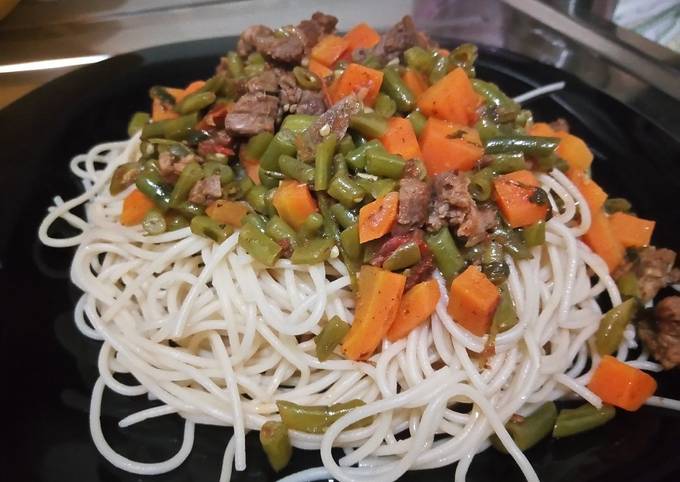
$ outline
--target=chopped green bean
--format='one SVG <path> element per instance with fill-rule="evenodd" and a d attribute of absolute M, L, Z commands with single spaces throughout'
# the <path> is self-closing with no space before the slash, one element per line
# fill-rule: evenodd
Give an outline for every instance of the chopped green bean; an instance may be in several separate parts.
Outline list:
<path fill-rule="evenodd" d="M 435 60 L 431 54 L 420 46 L 415 46 L 408 49 L 404 52 L 404 58 L 407 66 L 424 74 L 429 75 L 434 65 Z"/>
<path fill-rule="evenodd" d="M 261 185 L 256 185 L 250 189 L 246 195 L 245 199 L 252 208 L 257 212 L 261 214 L 267 214 L 267 208 L 265 200 L 266 195 L 268 191 L 267 188 Z"/>
<path fill-rule="evenodd" d="M 309 238 L 313 237 L 319 233 L 324 224 L 323 215 L 317 212 L 310 214 L 304 221 L 300 228 L 300 234 L 304 237 Z"/>
<path fill-rule="evenodd" d="M 427 119 L 421 112 L 417 111 L 412 111 L 414 112 L 409 113 L 406 117 L 411 123 L 413 129 L 417 137 L 421 134 L 425 126 Z"/>
<path fill-rule="evenodd" d="M 631 298 L 635 298 L 640 299 L 640 292 L 639 288 L 638 279 L 635 273 L 631 271 L 629 271 L 618 278 L 616 282 L 618 287 L 621 294 L 624 299 Z"/>
<path fill-rule="evenodd" d="M 269 189 L 276 188 L 279 184 L 279 178 L 269 174 L 273 171 L 268 171 L 260 168 L 258 172 L 259 179 L 261 184 L 262 185 Z"/>
<path fill-rule="evenodd" d="M 520 151 L 515 153 L 496 154 L 490 156 L 491 162 L 488 167 L 496 174 L 505 174 L 520 170 L 526 169 L 527 165 L 525 161 L 524 156 Z"/>
<path fill-rule="evenodd" d="M 185 201 L 190 191 L 197 182 L 203 178 L 204 172 L 200 165 L 196 162 L 191 162 L 184 167 L 174 187 L 170 196 L 170 204 L 174 207 Z"/>
<path fill-rule="evenodd" d="M 390 192 L 397 190 L 397 181 L 392 179 L 385 179 L 371 180 L 361 177 L 356 177 L 356 183 L 374 199 L 384 196 Z"/>
<path fill-rule="evenodd" d="M 175 111 L 182 115 L 190 114 L 201 110 L 214 103 L 216 99 L 216 95 L 211 92 L 197 92 L 187 96 L 175 105 Z"/>
<path fill-rule="evenodd" d="M 266 60 L 263 55 L 259 52 L 254 52 L 250 54 L 249 54 L 246 60 L 246 64 L 251 65 L 266 64 Z"/>
<path fill-rule="evenodd" d="M 212 161 L 210 162 L 206 162 L 203 166 L 203 172 L 206 177 L 213 175 L 218 175 L 220 178 L 220 184 L 226 184 L 234 180 L 235 175 L 233 169 L 229 165 L 218 162 Z"/>
<path fill-rule="evenodd" d="M 595 335 L 595 344 L 600 355 L 609 355 L 615 352 L 621 343 L 625 329 L 632 320 L 637 310 L 638 304 L 636 298 L 630 298 L 609 310 L 600 321 L 599 327 Z"/>
<path fill-rule="evenodd" d="M 166 231 L 167 226 L 166 221 L 164 217 L 162 212 L 155 208 L 148 211 L 144 217 L 142 223 L 142 227 L 147 234 L 152 235 L 156 235 L 161 234 Z"/>
<path fill-rule="evenodd" d="M 340 235 L 340 240 L 341 246 L 344 250 L 349 258 L 354 261 L 361 261 L 362 257 L 362 246 L 359 240 L 359 236 L 358 223 L 348 227 L 343 230 Z"/>
<path fill-rule="evenodd" d="M 149 122 L 150 118 L 149 114 L 145 112 L 135 112 L 131 118 L 128 124 L 127 131 L 129 137 L 134 136 L 138 132 Z"/>
<path fill-rule="evenodd" d="M 490 281 L 497 285 L 503 283 L 509 275 L 509 268 L 503 259 L 503 248 L 498 242 L 491 242 L 487 243 L 481 257 L 482 265 L 482 271 Z"/>
<path fill-rule="evenodd" d="M 631 211 L 632 207 L 631 203 L 627 199 L 623 198 L 609 198 L 604 202 L 604 207 L 608 214 L 612 214 L 618 212 L 622 212 L 627 213 Z"/>
<path fill-rule="evenodd" d="M 494 333 L 501 333 L 506 331 L 515 326 L 518 321 L 518 317 L 516 313 L 515 307 L 508 288 L 507 283 L 500 286 L 501 295 L 499 304 L 496 309 L 492 322 L 492 327 L 491 331 Z"/>
<path fill-rule="evenodd" d="M 433 66 L 430 72 L 429 76 L 429 80 L 430 84 L 434 84 L 445 76 L 448 72 L 449 68 L 449 64 L 448 59 L 434 50 L 432 55 L 434 60 Z"/>
<path fill-rule="evenodd" d="M 366 161 L 366 153 L 372 149 L 383 149 L 383 147 L 379 140 L 375 139 L 360 145 L 345 155 L 345 158 L 349 166 L 355 171 L 361 171 L 365 169 Z"/>
<path fill-rule="evenodd" d="M 267 266 L 272 266 L 281 255 L 282 249 L 278 244 L 263 232 L 265 227 L 261 230 L 249 223 L 244 223 L 240 229 L 238 243 L 251 256 L 260 262 Z M 246 218 L 251 216 L 247 214 Z"/>
<path fill-rule="evenodd" d="M 109 191 L 112 196 L 118 194 L 134 183 L 141 170 L 141 165 L 137 162 L 130 162 L 119 165 L 113 173 L 109 187 Z"/>
<path fill-rule="evenodd" d="M 345 207 L 350 208 L 363 200 L 365 193 L 363 189 L 346 175 L 340 175 L 334 177 L 330 183 L 327 192 L 329 195 L 344 205 Z"/>
<path fill-rule="evenodd" d="M 191 230 L 194 234 L 205 237 L 219 243 L 221 243 L 229 237 L 233 232 L 233 228 L 228 225 L 222 226 L 208 216 L 199 215 L 192 218 L 190 225 Z"/>
<path fill-rule="evenodd" d="M 531 448 L 553 431 L 552 430 L 557 416 L 557 409 L 554 402 L 547 402 L 537 409 L 535 412 L 519 421 L 510 421 L 506 424 L 506 428 L 513 440 L 517 445 L 520 450 L 525 451 Z M 496 435 L 491 438 L 492 445 L 500 451 L 506 453 L 506 450 Z"/>
<path fill-rule="evenodd" d="M 293 68 L 293 74 L 295 77 L 297 83 L 300 87 L 304 89 L 317 91 L 321 89 L 321 79 L 315 74 L 310 71 L 306 68 L 301 66 L 297 66 Z"/>
<path fill-rule="evenodd" d="M 285 117 L 281 126 L 281 129 L 286 129 L 290 131 L 295 134 L 301 134 L 311 126 L 319 117 L 315 115 L 301 114 L 290 114 Z"/>
<path fill-rule="evenodd" d="M 164 104 L 171 106 L 175 104 L 175 97 L 169 93 L 165 87 L 159 86 L 152 86 L 149 91 L 149 95 L 152 99 L 157 100 Z"/>
<path fill-rule="evenodd" d="M 279 171 L 278 161 L 280 156 L 284 154 L 290 156 L 294 156 L 297 150 L 295 143 L 295 134 L 291 131 L 287 129 L 281 129 L 276 134 L 260 157 L 261 167 L 266 170 L 275 171 Z"/>
<path fill-rule="evenodd" d="M 350 127 L 354 130 L 367 137 L 373 137 L 373 138 L 382 136 L 388 130 L 388 124 L 386 119 L 377 113 L 373 112 L 374 113 L 362 113 L 354 115 L 350 118 Z"/>
<path fill-rule="evenodd" d="M 349 171 L 347 163 L 343 155 L 339 153 L 333 157 L 333 176 L 345 176 L 349 175 Z"/>
<path fill-rule="evenodd" d="M 487 117 L 481 117 L 475 125 L 475 129 L 478 133 L 482 142 L 484 143 L 488 141 L 489 139 L 498 137 L 503 135 L 503 133 L 498 125 L 492 120 Z"/>
<path fill-rule="evenodd" d="M 239 55 L 233 51 L 227 52 L 226 61 L 227 68 L 232 77 L 237 78 L 243 76 L 244 73 L 243 68 L 243 63 Z"/>
<path fill-rule="evenodd" d="M 350 258 L 341 241 L 341 234 L 337 223 L 331 211 L 331 198 L 325 192 L 318 192 L 317 198 L 319 209 L 324 219 L 324 234 L 326 238 L 333 240 L 339 249 L 341 258 L 347 268 L 350 279 L 352 290 L 356 291 L 358 289 L 357 274 L 361 264 L 356 260 Z"/>
<path fill-rule="evenodd" d="M 486 167 L 470 175 L 470 183 L 468 187 L 468 190 L 471 195 L 476 201 L 481 202 L 489 200 L 492 192 L 492 181 L 494 176 L 494 172 L 490 167 Z"/>
<path fill-rule="evenodd" d="M 319 361 L 326 361 L 333 352 L 336 346 L 341 343 L 343 339 L 350 329 L 350 325 L 336 315 L 331 318 L 325 325 L 319 334 L 315 336 L 314 340 L 316 347 L 316 354 Z"/>
<path fill-rule="evenodd" d="M 156 206 L 164 210 L 170 207 L 170 187 L 167 185 L 158 172 L 150 169 L 143 169 L 137 177 L 135 181 L 135 185 L 139 190 L 153 201 Z"/>
<path fill-rule="evenodd" d="M 338 148 L 339 152 L 345 156 L 350 152 L 356 148 L 356 147 L 352 138 L 350 135 L 345 135 L 339 143 Z"/>
<path fill-rule="evenodd" d="M 402 80 L 397 70 L 388 66 L 387 68 L 383 69 L 383 81 L 380 89 L 387 94 L 391 98 L 395 101 L 397 110 L 401 112 L 410 112 L 416 107 L 416 100 L 414 95 Z"/>
<path fill-rule="evenodd" d="M 382 266 L 385 269 L 391 271 L 399 271 L 414 265 L 421 261 L 421 256 L 420 249 L 416 241 L 409 241 L 400 246 L 385 260 Z"/>
<path fill-rule="evenodd" d="M 277 473 L 287 466 L 292 456 L 292 447 L 289 437 L 287 428 L 282 422 L 268 421 L 263 424 L 260 430 L 259 437 L 261 445 L 266 455 L 270 465 Z"/>
<path fill-rule="evenodd" d="M 267 222 L 265 231 L 268 236 L 277 242 L 284 241 L 287 241 L 293 249 L 298 244 L 296 231 L 280 217 L 275 215 Z"/>
<path fill-rule="evenodd" d="M 310 265 L 319 263 L 327 260 L 330 256 L 331 251 L 334 245 L 334 240 L 323 238 L 317 238 L 307 241 L 304 245 L 300 245 L 295 248 L 291 257 L 291 261 L 295 264 L 304 265 Z"/>
<path fill-rule="evenodd" d="M 208 79 L 202 87 L 195 92 L 198 93 L 211 92 L 216 93 L 221 90 L 225 81 L 225 74 L 219 73 Z"/>
<path fill-rule="evenodd" d="M 302 183 L 309 183 L 313 181 L 315 176 L 315 171 L 312 166 L 294 157 L 286 155 L 282 155 L 279 159 L 279 167 L 282 173 L 286 176 Z"/>
<path fill-rule="evenodd" d="M 552 436 L 557 439 L 567 437 L 594 429 L 605 424 L 615 417 L 616 413 L 616 409 L 610 405 L 604 404 L 599 409 L 588 403 L 577 408 L 561 410 L 556 418 L 552 432 Z"/>
<path fill-rule="evenodd" d="M 191 219 L 195 216 L 203 215 L 205 209 L 201 205 L 187 201 L 185 201 L 174 208 L 181 213 L 184 217 Z"/>
<path fill-rule="evenodd" d="M 356 213 L 348 209 L 341 204 L 337 203 L 331 206 L 331 211 L 335 219 L 342 228 L 347 228 L 357 223 L 358 217 Z"/>
<path fill-rule="evenodd" d="M 287 401 L 280 400 L 276 402 L 283 423 L 290 429 L 301 431 L 307 433 L 320 434 L 324 433 L 334 422 L 354 409 L 366 404 L 361 400 L 353 400 L 328 406 L 306 406 L 300 405 Z M 370 425 L 373 417 L 368 417 L 349 426 L 348 429 L 363 427 Z"/>
<path fill-rule="evenodd" d="M 383 177 L 388 177 L 394 179 L 400 179 L 403 173 L 405 165 L 405 160 L 400 156 L 375 149 L 371 149 L 366 154 L 366 172 L 375 175 Z"/>
<path fill-rule="evenodd" d="M 163 137 L 177 141 L 185 139 L 189 134 L 198 121 L 197 113 L 193 113 L 187 115 L 181 116 L 175 119 L 169 119 L 146 124 L 142 130 L 141 138 L 144 140 L 156 137 Z"/>
<path fill-rule="evenodd" d="M 385 118 L 389 118 L 393 116 L 397 110 L 397 106 L 395 101 L 388 95 L 383 93 L 379 93 L 375 101 L 374 107 L 374 111 Z"/>
<path fill-rule="evenodd" d="M 317 191 L 327 190 L 331 176 L 331 172 L 333 157 L 337 141 L 335 134 L 331 134 L 325 138 L 322 142 L 317 145 L 315 156 L 314 179 L 314 189 Z M 345 139 L 351 139 L 348 135 Z"/>
<path fill-rule="evenodd" d="M 485 152 L 489 154 L 498 154 L 510 152 L 522 152 L 529 155 L 536 156 L 546 156 L 554 152 L 559 144 L 559 138 L 518 135 L 501 137 L 491 137 L 485 141 Z"/>
<path fill-rule="evenodd" d="M 465 267 L 465 262 L 452 237 L 448 227 L 443 227 L 436 233 L 426 235 L 425 239 L 426 243 L 433 255 L 437 267 L 448 283 Z"/>
<path fill-rule="evenodd" d="M 251 225 L 257 229 L 262 233 L 266 232 L 267 219 L 263 215 L 253 213 L 249 213 L 244 216 L 242 220 L 242 224 L 247 224 Z"/>
<path fill-rule="evenodd" d="M 167 214 L 165 218 L 167 229 L 169 232 L 189 227 L 189 222 L 184 216 L 179 213 L 174 213 L 172 212 Z"/>
<path fill-rule="evenodd" d="M 519 104 L 518 104 L 499 89 L 497 85 L 477 79 L 472 79 L 471 82 L 475 91 L 482 96 L 489 105 L 503 108 L 509 111 L 519 112 L 520 108 Z"/>
<path fill-rule="evenodd" d="M 245 149 L 248 159 L 254 159 L 259 160 L 265 151 L 272 140 L 274 136 L 271 132 L 260 132 L 249 139 L 246 145 Z"/>
<path fill-rule="evenodd" d="M 532 225 L 528 226 L 523 229 L 523 236 L 527 246 L 529 248 L 543 245 L 545 242 L 545 231 L 546 226 L 545 221 L 541 220 L 536 223 Z"/>
<path fill-rule="evenodd" d="M 451 51 L 447 59 L 449 64 L 449 69 L 456 67 L 460 67 L 465 70 L 469 77 L 475 77 L 475 68 L 474 64 L 478 55 L 478 50 L 476 45 L 468 43 L 465 43 L 460 45 Z"/>

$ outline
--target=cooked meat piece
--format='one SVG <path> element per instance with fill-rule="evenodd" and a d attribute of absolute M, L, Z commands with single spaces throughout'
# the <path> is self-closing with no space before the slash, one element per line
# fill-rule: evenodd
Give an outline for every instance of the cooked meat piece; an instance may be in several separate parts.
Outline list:
<path fill-rule="evenodd" d="M 278 108 L 278 98 L 261 92 L 255 93 L 249 93 L 241 96 L 227 115 L 225 119 L 225 127 L 228 132 L 235 135 L 251 136 L 264 131 L 273 132 Z"/>
<path fill-rule="evenodd" d="M 241 34 L 237 44 L 237 52 L 241 57 L 245 57 L 256 51 L 263 53 L 268 49 L 275 38 L 273 30 L 266 26 L 262 25 L 253 25 L 244 30 Z"/>
<path fill-rule="evenodd" d="M 234 140 L 224 129 L 215 131 L 211 131 L 211 138 L 200 142 L 197 147 L 197 151 L 200 156 L 206 156 L 209 154 L 222 154 L 228 156 L 233 154 Z"/>
<path fill-rule="evenodd" d="M 385 58 L 388 61 L 401 55 L 406 50 L 414 46 L 419 46 L 425 48 L 430 48 L 433 44 L 425 34 L 418 32 L 411 16 L 404 16 L 402 20 L 393 26 L 392 28 L 382 35 L 380 42 L 374 47 L 372 53 L 377 56 Z"/>
<path fill-rule="evenodd" d="M 370 261 L 370 265 L 381 267 L 385 260 L 398 248 L 403 244 L 413 240 L 422 239 L 422 233 L 418 231 L 411 231 L 406 233 L 395 235 L 393 236 L 383 243 Z"/>
<path fill-rule="evenodd" d="M 434 180 L 435 198 L 427 222 L 428 231 L 437 231 L 448 224 L 458 228 L 455 234 L 459 236 L 468 238 L 466 245 L 471 246 L 478 243 L 486 237 L 486 231 L 492 229 L 496 224 L 495 211 L 490 207 L 482 209 L 478 208 L 468 191 L 469 179 L 464 175 L 449 171 L 436 176 Z"/>
<path fill-rule="evenodd" d="M 302 35 L 305 46 L 308 50 L 312 48 L 317 43 L 321 36 L 333 33 L 338 20 L 336 17 L 319 12 L 316 12 L 312 15 L 311 20 L 304 20 L 296 26 L 296 31 Z"/>
<path fill-rule="evenodd" d="M 555 131 L 560 132 L 564 132 L 569 133 L 570 127 L 567 121 L 563 118 L 559 118 L 549 124 L 551 128 Z"/>
<path fill-rule="evenodd" d="M 417 264 L 407 270 L 407 277 L 404 290 L 407 291 L 412 287 L 417 284 L 430 278 L 434 269 L 434 261 L 433 256 L 428 248 L 424 253 L 421 247 L 421 261 Z"/>
<path fill-rule="evenodd" d="M 286 105 L 290 106 L 297 105 L 301 96 L 302 90 L 298 85 L 292 72 L 284 71 L 280 69 L 277 69 L 277 80 L 279 88 L 279 99 L 280 105 L 284 107 L 284 111 L 291 111 L 285 108 Z"/>
<path fill-rule="evenodd" d="M 281 38 L 276 38 L 263 53 L 274 61 L 291 64 L 299 64 L 305 53 L 305 42 L 297 35 L 289 35 Z"/>
<path fill-rule="evenodd" d="M 406 161 L 403 173 L 403 177 L 407 178 L 414 178 L 420 180 L 426 179 L 426 170 L 423 163 L 415 159 L 410 159 Z"/>
<path fill-rule="evenodd" d="M 219 175 L 211 175 L 197 182 L 192 188 L 187 199 L 191 202 L 202 205 L 205 205 L 217 199 L 221 198 L 222 194 L 222 190 Z"/>
<path fill-rule="evenodd" d="M 321 92 L 317 92 L 308 90 L 301 90 L 301 96 L 296 106 L 295 112 L 300 114 L 317 115 L 323 114 L 327 108 L 324 96 Z"/>
<path fill-rule="evenodd" d="M 319 115 L 326 111 L 326 106 L 323 93 L 303 89 L 299 87 L 292 73 L 277 69 L 278 83 L 280 88 L 279 97 L 279 115 L 282 116 L 288 113 L 294 113 L 314 115 Z"/>
<path fill-rule="evenodd" d="M 431 199 L 431 187 L 428 183 L 412 177 L 403 177 L 399 184 L 399 191 L 398 224 L 410 227 L 421 227 L 427 220 L 429 207 Z"/>
<path fill-rule="evenodd" d="M 253 93 L 257 92 L 261 92 L 269 94 L 277 94 L 279 91 L 279 83 L 277 78 L 277 74 L 274 70 L 268 69 L 270 70 L 265 70 L 248 80 L 245 85 L 247 92 Z"/>
<path fill-rule="evenodd" d="M 291 243 L 288 239 L 282 239 L 276 242 L 282 249 L 281 256 L 284 258 L 289 258 L 292 254 L 294 249 Z"/>
<path fill-rule="evenodd" d="M 202 163 L 204 159 L 192 153 L 180 158 L 176 157 L 166 151 L 160 154 L 158 159 L 159 171 L 164 180 L 171 183 L 175 182 L 183 170 L 189 163 L 194 162 Z"/>
<path fill-rule="evenodd" d="M 658 248 L 651 246 L 640 251 L 638 260 L 635 267 L 641 299 L 644 302 L 652 300 L 661 289 L 672 283 L 678 282 L 678 271 L 673 269 L 676 258 L 676 253 L 670 249 Z"/>
<path fill-rule="evenodd" d="M 305 51 L 305 45 L 299 35 L 288 35 L 284 37 L 279 37 L 275 36 L 274 31 L 267 27 L 262 25 L 256 25 L 248 28 L 241 34 L 237 46 L 237 52 L 240 56 L 244 57 L 255 51 L 257 51 L 268 57 L 272 60 L 285 63 L 299 63 L 303 56 Z"/>
<path fill-rule="evenodd" d="M 353 95 L 349 95 L 338 102 L 324 113 L 299 137 L 298 148 L 298 157 L 302 160 L 306 161 L 311 160 L 314 156 L 317 145 L 330 133 L 334 133 L 338 139 L 341 139 L 345 134 L 349 125 L 350 117 L 362 111 L 362 103 Z"/>
<path fill-rule="evenodd" d="M 644 321 L 639 324 L 638 329 L 638 333 L 643 342 L 657 361 L 667 370 L 680 366 L 680 296 L 671 296 L 665 298 L 658 303 L 655 308 L 655 313 L 656 323 L 649 321 Z"/>
<path fill-rule="evenodd" d="M 338 21 L 337 17 L 317 11 L 312 15 L 311 20 L 320 27 L 323 34 L 330 34 L 334 32 Z"/>

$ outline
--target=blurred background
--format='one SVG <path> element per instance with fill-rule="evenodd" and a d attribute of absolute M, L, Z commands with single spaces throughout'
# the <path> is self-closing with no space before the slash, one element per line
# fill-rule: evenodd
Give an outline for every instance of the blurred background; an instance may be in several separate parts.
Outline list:
<path fill-rule="evenodd" d="M 340 30 L 364 20 L 380 28 L 386 28 L 408 13 L 413 15 L 419 27 L 443 39 L 463 40 L 509 49 L 573 73 L 589 84 L 632 106 L 644 115 L 661 123 L 675 136 L 680 136 L 680 0 L 346 0 L 342 1 L 242 0 L 0 0 L 0 108 L 55 77 L 84 64 L 100 61 L 116 54 L 167 43 L 237 34 L 246 26 L 256 23 L 275 25 L 295 23 L 315 10 L 325 11 L 340 17 Z"/>

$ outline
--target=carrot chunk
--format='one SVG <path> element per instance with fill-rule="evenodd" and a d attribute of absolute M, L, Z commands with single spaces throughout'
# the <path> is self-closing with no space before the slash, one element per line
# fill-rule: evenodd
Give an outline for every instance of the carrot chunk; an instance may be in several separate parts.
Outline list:
<path fill-rule="evenodd" d="M 344 38 L 348 43 L 350 52 L 351 51 L 358 48 L 370 48 L 376 45 L 380 40 L 380 35 L 371 27 L 367 23 L 363 22 L 354 27 L 346 34 Z"/>
<path fill-rule="evenodd" d="M 369 68 L 355 63 L 350 63 L 341 76 L 333 83 L 329 89 L 332 101 L 334 103 L 351 94 L 355 94 L 364 95 L 363 102 L 369 106 L 373 106 L 382 84 L 383 74 L 381 71 Z"/>
<path fill-rule="evenodd" d="M 280 216 L 290 225 L 297 230 L 300 228 L 309 215 L 318 211 L 317 205 L 311 194 L 307 185 L 293 180 L 286 180 L 281 182 L 273 197 L 273 204 Z"/>
<path fill-rule="evenodd" d="M 562 138 L 557 149 L 557 154 L 567 162 L 571 169 L 576 169 L 587 170 L 593 162 L 593 154 L 582 139 L 571 134 L 565 134 Z"/>
<path fill-rule="evenodd" d="M 124 199 L 122 213 L 121 211 L 120 222 L 122 225 L 129 226 L 140 224 L 148 212 L 150 210 L 155 206 L 153 201 L 136 188 Z"/>
<path fill-rule="evenodd" d="M 649 397 L 653 395 L 657 388 L 657 384 L 654 378 L 640 370 L 620 361 L 614 357 L 608 355 L 603 357 L 587 387 L 605 402 L 628 411 L 637 411 Z"/>
<path fill-rule="evenodd" d="M 398 210 L 398 192 L 391 192 L 386 195 L 375 200 L 361 207 L 359 214 L 359 235 L 360 243 L 364 243 L 381 237 L 389 232 L 395 224 Z"/>
<path fill-rule="evenodd" d="M 311 58 L 330 68 L 349 47 L 349 42 L 344 38 L 334 35 L 327 35 L 320 40 L 311 50 Z"/>
<path fill-rule="evenodd" d="M 598 211 L 602 208 L 608 196 L 606 192 L 594 181 L 581 170 L 571 169 L 566 173 L 569 178 L 579 190 L 584 197 L 591 211 L 591 212 Z"/>
<path fill-rule="evenodd" d="M 607 263 L 610 273 L 623 261 L 625 250 L 623 245 L 616 236 L 610 224 L 609 219 L 601 209 L 600 211 L 591 212 L 591 225 L 588 231 L 582 237 L 583 241 L 597 254 Z"/>
<path fill-rule="evenodd" d="M 649 246 L 656 221 L 643 219 L 635 216 L 620 212 L 616 212 L 609 217 L 609 221 L 614 235 L 621 243 L 625 247 L 642 247 Z"/>
<path fill-rule="evenodd" d="M 470 170 L 483 155 L 484 151 L 479 135 L 475 129 L 462 125 L 430 117 L 426 123 L 420 137 L 422 159 L 427 169 L 429 175 L 433 176 L 451 170 Z"/>
<path fill-rule="evenodd" d="M 467 75 L 461 67 L 455 69 L 431 86 L 418 98 L 418 105 L 423 114 L 435 117 L 464 125 L 472 125 L 476 120 L 476 110 L 481 103 L 480 96 L 475 92 Z"/>
<path fill-rule="evenodd" d="M 206 207 L 206 214 L 212 219 L 221 224 L 228 224 L 236 227 L 240 227 L 242 218 L 248 213 L 248 208 L 246 204 L 242 202 L 238 202 L 222 200 L 217 200 Z"/>
<path fill-rule="evenodd" d="M 500 301 L 500 294 L 495 285 L 475 266 L 470 266 L 452 281 L 447 309 L 453 320 L 477 336 L 483 336 L 489 332 L 494 313 Z"/>
<path fill-rule="evenodd" d="M 309 62 L 308 69 L 313 73 L 319 77 L 320 79 L 324 79 L 332 74 L 332 70 L 321 63 L 314 59 L 310 59 Z"/>
<path fill-rule="evenodd" d="M 428 88 L 428 84 L 423 75 L 415 70 L 407 68 L 402 76 L 402 80 L 411 91 L 418 100 L 427 89 Z"/>
<path fill-rule="evenodd" d="M 539 183 L 535 176 L 529 170 L 520 170 L 498 177 L 493 181 L 496 201 L 503 216 L 512 228 L 528 226 L 546 218 L 549 207 L 547 202 L 540 203 L 535 197 Z"/>
<path fill-rule="evenodd" d="M 417 138 L 410 121 L 401 117 L 391 117 L 388 122 L 388 129 L 383 136 L 379 138 L 386 150 L 391 153 L 400 155 L 405 159 L 421 158 L 421 153 Z"/>
<path fill-rule="evenodd" d="M 440 293 L 438 283 L 433 279 L 431 279 L 417 284 L 404 294 L 399 307 L 398 313 L 395 320 L 387 333 L 387 339 L 393 342 L 406 336 L 414 329 L 431 317 L 435 310 L 440 297 Z"/>

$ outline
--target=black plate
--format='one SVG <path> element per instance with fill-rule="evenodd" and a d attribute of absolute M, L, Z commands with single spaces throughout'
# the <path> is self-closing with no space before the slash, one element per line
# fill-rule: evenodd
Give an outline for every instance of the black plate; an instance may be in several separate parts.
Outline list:
<path fill-rule="evenodd" d="M 0 220 L 0 292 L 4 295 L 0 350 L 3 388 L 0 394 L 6 407 L 2 432 L 3 480 L 84 481 L 143 480 L 111 466 L 99 456 L 90 438 L 87 419 L 90 392 L 97 375 L 95 362 L 99 344 L 83 338 L 73 326 L 72 311 L 79 294 L 69 281 L 68 268 L 73 251 L 42 247 L 36 238 L 37 227 L 54 195 L 73 196 L 79 193 L 79 185 L 67 169 L 68 160 L 97 143 L 124 138 L 128 118 L 133 111 L 148 109 L 147 88 L 154 84 L 183 85 L 196 78 L 206 78 L 212 73 L 220 54 L 235 46 L 233 37 L 163 46 L 120 56 L 61 77 L 0 111 L 0 150 L 2 154 Z M 629 197 L 641 215 L 657 219 L 656 244 L 677 248 L 680 244 L 680 212 L 675 201 L 680 188 L 680 145 L 657 126 L 616 101 L 559 70 L 504 51 L 483 49 L 479 61 L 479 77 L 496 82 L 512 96 L 540 85 L 566 79 L 568 87 L 558 94 L 527 103 L 538 119 L 567 118 L 574 132 L 588 141 L 597 155 L 593 174 L 609 193 Z M 620 413 L 614 421 L 596 432 L 560 441 L 547 440 L 527 453 L 543 481 L 679 480 L 680 460 L 677 454 L 680 413 L 645 407 L 635 414 Z M 109 442 L 122 453 L 136 460 L 153 461 L 165 458 L 179 447 L 182 424 L 178 417 L 164 417 L 127 429 L 118 429 L 116 421 L 145 405 L 142 399 L 120 399 L 106 393 L 103 408 L 103 426 Z M 178 470 L 151 480 L 173 481 L 188 480 L 216 481 L 230 429 L 198 427 L 193 454 Z M 468 481 L 523 480 L 512 459 L 490 450 L 476 457 L 468 476 Z M 234 480 L 275 480 L 258 446 L 256 433 L 248 436 L 248 471 L 234 475 Z M 680 397 L 680 377 L 676 374 L 659 374 L 659 395 Z M 317 453 L 297 450 L 287 473 L 320 464 Z M 404 479 L 453 480 L 453 466 L 422 473 L 409 473 Z"/>

